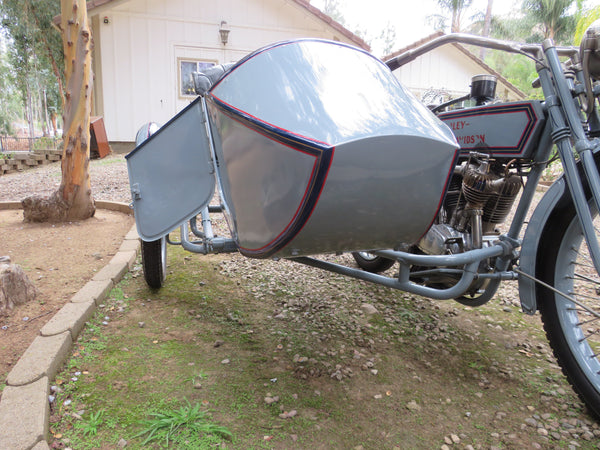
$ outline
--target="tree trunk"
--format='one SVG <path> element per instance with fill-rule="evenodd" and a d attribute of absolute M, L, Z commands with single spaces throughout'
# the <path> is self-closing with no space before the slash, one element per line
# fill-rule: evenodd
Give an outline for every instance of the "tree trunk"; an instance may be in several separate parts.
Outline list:
<path fill-rule="evenodd" d="M 29 151 L 32 151 L 31 144 L 31 139 L 35 136 L 33 112 L 32 99 L 31 89 L 30 85 L 29 80 L 27 80 L 26 93 L 27 96 L 26 113 L 28 125 L 28 137 L 30 138 L 28 142 L 29 146 Z"/>
<path fill-rule="evenodd" d="M 460 33 L 460 11 L 457 9 L 453 9 L 452 14 L 451 33 Z"/>
<path fill-rule="evenodd" d="M 51 63 L 52 68 L 57 81 L 59 91 L 63 104 L 63 110 L 64 108 L 64 96 L 65 96 L 63 84 L 59 69 L 47 39 L 45 37 L 44 33 L 40 33 L 40 37 L 44 45 L 45 49 L 47 53 L 47 56 Z M 36 23 L 37 29 L 42 30 L 37 14 L 34 7 L 32 6 L 28 0 L 26 3 L 28 7 L 32 9 L 33 14 L 32 15 Z"/>
<path fill-rule="evenodd" d="M 493 0 L 488 0 L 484 23 L 482 35 L 485 37 L 489 37 L 490 33 L 492 16 Z M 480 50 L 480 55 L 479 55 L 482 60 L 485 58 L 486 53 L 486 49 L 482 47 Z"/>
<path fill-rule="evenodd" d="M 62 180 L 57 192 L 47 199 L 37 196 L 27 198 L 22 201 L 25 221 L 63 221 L 82 220 L 92 217 L 95 212 L 95 205 L 91 190 L 89 171 L 89 155 L 92 78 L 91 61 L 92 40 L 88 20 L 85 0 L 61 0 L 61 23 L 65 61 L 65 72 L 66 90 L 65 97 L 62 165 Z"/>

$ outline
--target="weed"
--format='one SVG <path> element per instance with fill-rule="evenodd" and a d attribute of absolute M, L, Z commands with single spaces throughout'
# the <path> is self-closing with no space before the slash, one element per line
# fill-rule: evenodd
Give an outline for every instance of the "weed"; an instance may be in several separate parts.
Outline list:
<path fill-rule="evenodd" d="M 128 296 L 125 295 L 121 287 L 116 287 L 111 290 L 110 294 L 109 294 L 111 299 L 118 302 L 119 301 L 123 301 L 128 300 Z"/>
<path fill-rule="evenodd" d="M 90 413 L 89 419 L 75 423 L 75 428 L 80 429 L 85 436 L 95 436 L 98 431 L 98 427 L 103 424 L 104 420 L 103 417 L 105 412 L 104 408 L 96 413 Z"/>
<path fill-rule="evenodd" d="M 475 362 L 469 362 L 468 364 L 468 368 L 469 367 L 476 370 L 477 371 L 481 374 L 484 368 L 484 366 Z"/>
<path fill-rule="evenodd" d="M 206 373 L 204 371 L 200 370 L 197 374 L 187 377 L 183 379 L 183 382 L 190 382 L 194 385 L 200 381 L 204 380 L 208 377 Z"/>
<path fill-rule="evenodd" d="M 165 412 L 150 414 L 153 418 L 144 420 L 141 424 L 145 427 L 141 432 L 134 436 L 135 437 L 146 435 L 143 445 L 153 441 L 158 441 L 164 439 L 168 447 L 170 441 L 177 443 L 182 436 L 188 438 L 192 435 L 200 435 L 201 439 L 206 439 L 211 442 L 215 442 L 215 437 L 228 439 L 232 439 L 232 433 L 226 428 L 222 426 L 214 424 L 208 421 L 206 412 L 200 410 L 199 403 L 192 407 L 188 401 L 187 406 L 183 406 L 178 409 Z"/>

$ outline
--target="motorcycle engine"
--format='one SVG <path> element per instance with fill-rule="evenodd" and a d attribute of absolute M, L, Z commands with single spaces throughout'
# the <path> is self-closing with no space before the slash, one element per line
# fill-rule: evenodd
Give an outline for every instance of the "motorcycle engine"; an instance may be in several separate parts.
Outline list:
<path fill-rule="evenodd" d="M 509 213 L 522 185 L 521 178 L 511 168 L 516 161 L 494 160 L 489 154 L 472 151 L 454 170 L 447 194 L 436 222 L 417 245 L 418 249 L 426 254 L 435 255 L 453 254 L 482 247 L 485 241 L 498 235 L 497 226 L 503 223 Z M 471 81 L 471 91 L 469 95 L 455 99 L 436 108 L 440 111 L 468 98 L 478 106 L 494 103 L 497 80 L 493 75 L 475 75 Z"/>
<path fill-rule="evenodd" d="M 485 145 L 479 149 L 461 156 L 460 163 L 456 166 L 452 175 L 447 193 L 435 222 L 412 251 L 432 255 L 450 255 L 485 247 L 497 239 L 500 234 L 499 227 L 506 219 L 522 186 L 517 160 L 493 159 L 485 150 Z M 456 271 L 433 271 L 426 267 L 411 266 L 412 280 L 428 286 L 445 288 L 454 285 L 461 275 L 460 268 Z M 479 75 L 472 78 L 470 95 L 465 96 L 477 106 L 486 105 L 495 102 L 496 78 L 488 75 Z M 472 306 L 478 306 L 488 301 L 491 297 L 483 292 L 490 279 L 478 278 L 472 284 L 464 295 L 454 300 Z M 482 261 L 478 269 L 479 274 L 492 271 L 492 261 Z M 460 97 L 437 107 L 435 111 L 442 111 L 458 102 L 464 101 L 466 97 Z"/>
<path fill-rule="evenodd" d="M 498 163 L 489 159 L 487 154 L 475 154 L 455 169 L 443 206 L 437 221 L 420 241 L 418 245 L 419 249 L 427 254 L 439 255 L 457 253 L 476 248 L 481 248 L 487 240 L 494 238 L 499 234 L 497 227 L 505 221 L 521 188 L 521 179 L 517 174 L 510 171 L 511 162 L 507 164 Z"/>
<path fill-rule="evenodd" d="M 452 177 L 448 192 L 436 221 L 417 245 L 418 251 L 431 255 L 450 255 L 490 245 L 501 234 L 497 227 L 504 222 L 509 213 L 522 185 L 520 176 L 510 170 L 511 162 L 504 164 L 492 161 L 488 155 L 472 154 L 469 160 L 456 167 Z M 446 272 L 428 272 L 426 267 L 412 267 L 413 280 L 432 287 L 450 287 L 456 283 L 460 275 Z M 490 300 L 489 296 L 483 295 L 489 279 L 479 278 L 473 282 L 465 294 L 454 300 L 469 306 L 479 306 Z M 478 269 L 479 274 L 492 271 L 491 261 L 482 261 Z"/>

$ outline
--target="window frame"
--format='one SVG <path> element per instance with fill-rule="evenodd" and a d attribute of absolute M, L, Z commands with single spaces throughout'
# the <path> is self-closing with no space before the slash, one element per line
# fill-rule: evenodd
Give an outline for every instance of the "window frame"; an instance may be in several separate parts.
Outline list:
<path fill-rule="evenodd" d="M 193 93 L 186 94 L 183 90 L 185 86 L 184 83 L 183 77 L 185 73 L 183 70 L 183 64 L 195 63 L 196 67 L 193 71 L 197 71 L 217 65 L 219 63 L 215 60 L 189 57 L 177 57 L 177 67 L 178 79 L 177 86 L 178 98 L 183 100 L 196 98 L 197 94 Z"/>

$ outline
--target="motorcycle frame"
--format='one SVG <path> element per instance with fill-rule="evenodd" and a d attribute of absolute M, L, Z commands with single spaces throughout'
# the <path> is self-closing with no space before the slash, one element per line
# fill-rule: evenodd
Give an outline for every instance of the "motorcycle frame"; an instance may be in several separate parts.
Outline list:
<path fill-rule="evenodd" d="M 577 80 L 583 82 L 583 74 L 576 47 L 558 47 L 549 39 L 540 44 L 523 44 L 464 34 L 453 34 L 440 37 L 387 61 L 386 65 L 393 70 L 440 46 L 453 43 L 462 43 L 524 55 L 535 60 L 540 84 L 544 94 L 543 108 L 548 119 L 538 140 L 538 145 L 531 158 L 532 166 L 508 231 L 488 246 L 450 255 L 419 255 L 397 250 L 364 250 L 376 255 L 398 261 L 400 266 L 397 278 L 373 273 L 316 258 L 303 256 L 288 258 L 292 261 L 350 277 L 438 300 L 454 299 L 465 294 L 477 279 L 489 279 L 484 291 L 477 298 L 477 304 L 482 304 L 492 298 L 502 280 L 519 280 L 522 274 L 534 274 L 532 267 L 522 266 L 517 270 L 512 269 L 518 261 L 535 261 L 536 245 L 522 247 L 520 235 L 540 179 L 548 163 L 552 149 L 555 143 L 564 171 L 564 178 L 575 207 L 596 270 L 600 273 L 600 246 L 594 231 L 592 215 L 584 190 L 584 182 L 591 192 L 594 206 L 600 211 L 600 178 L 593 154 L 600 149 L 599 139 L 589 140 L 582 123 L 582 116 L 561 65 L 560 56 L 568 56 L 574 64 Z M 223 213 L 222 207 L 210 205 L 201 211 L 202 230 L 198 229 L 195 217 L 180 226 L 181 241 L 166 240 L 171 244 L 180 245 L 188 251 L 202 254 L 236 252 L 237 247 L 233 239 L 213 236 L 210 213 Z M 433 267 L 428 273 L 446 273 L 461 274 L 457 283 L 447 288 L 426 287 L 409 280 L 411 265 Z M 486 260 L 495 261 L 494 270 L 488 273 L 478 273 L 481 262 Z M 534 314 L 536 309 L 534 301 L 521 299 L 524 312 Z M 205 120 L 208 136 L 212 136 L 209 121 Z M 579 175 L 578 164 L 582 165 L 585 181 Z M 222 195 L 221 179 L 217 176 L 217 187 Z M 215 150 L 211 139 L 210 149 L 214 162 Z M 193 241 L 189 239 L 190 230 L 199 240 Z M 206 103 L 202 97 L 202 107 L 206 115 Z M 573 150 L 577 152 L 580 162 L 576 160 Z M 596 114 L 596 108 L 590 114 Z"/>

